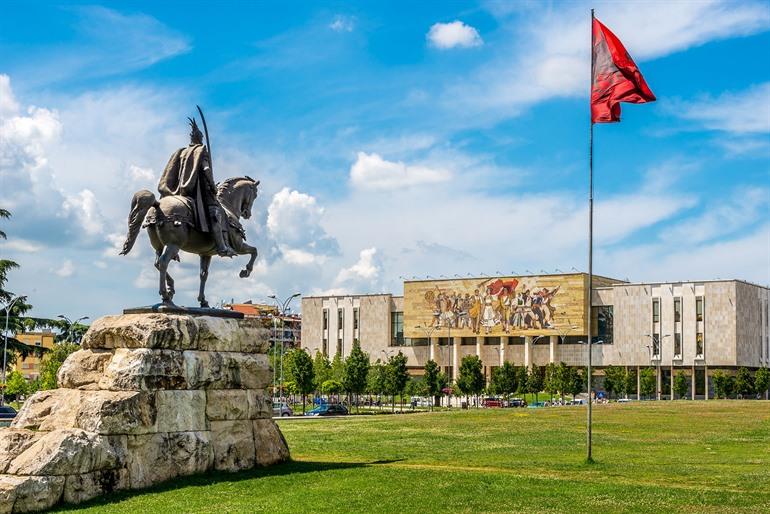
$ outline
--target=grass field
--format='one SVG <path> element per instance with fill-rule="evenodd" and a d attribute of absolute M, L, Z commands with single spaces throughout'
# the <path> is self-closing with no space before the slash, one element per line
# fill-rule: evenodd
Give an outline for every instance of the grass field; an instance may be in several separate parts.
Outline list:
<path fill-rule="evenodd" d="M 292 450 L 293 462 L 263 470 L 186 478 L 148 491 L 115 494 L 109 502 L 104 500 L 78 507 L 77 512 L 439 512 L 715 512 L 770 512 L 770 402 L 713 401 L 703 402 L 678 401 L 599 405 L 594 408 L 595 464 L 584 464 L 584 433 L 585 407 L 538 409 L 497 409 L 279 422 Z"/>

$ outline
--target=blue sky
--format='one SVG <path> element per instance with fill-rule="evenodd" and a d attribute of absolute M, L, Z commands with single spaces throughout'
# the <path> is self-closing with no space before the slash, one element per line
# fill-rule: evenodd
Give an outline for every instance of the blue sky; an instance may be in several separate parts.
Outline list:
<path fill-rule="evenodd" d="M 637 281 L 739 278 L 767 285 L 770 280 L 770 9 L 767 2 L 711 2 L 274 2 L 239 2 L 7 3 L 0 25 L 0 202 L 15 215 L 1 227 L 10 238 L 0 244 L 0 256 L 23 264 L 11 275 L 9 289 L 29 296 L 37 315 L 97 316 L 156 301 L 157 280 L 145 235 L 129 257 L 118 257 L 132 192 L 154 188 L 170 153 L 187 143 L 186 117 L 203 105 L 211 133 L 216 179 L 245 174 L 262 180 L 262 189 L 246 231 L 261 253 L 254 275 L 245 281 L 236 276 L 246 259 L 214 260 L 209 291 L 210 300 L 262 300 L 269 294 L 401 291 L 401 278 L 586 269 L 586 223 L 590 9 L 623 40 L 659 100 L 651 105 L 623 105 L 622 123 L 595 127 L 596 273 Z M 179 304 L 195 303 L 198 261 L 188 256 L 175 266 Z"/>

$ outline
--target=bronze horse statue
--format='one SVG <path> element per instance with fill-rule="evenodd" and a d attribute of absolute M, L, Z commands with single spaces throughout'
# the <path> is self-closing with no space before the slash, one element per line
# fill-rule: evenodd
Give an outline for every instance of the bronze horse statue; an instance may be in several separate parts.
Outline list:
<path fill-rule="evenodd" d="M 212 232 L 202 232 L 195 227 L 194 203 L 191 198 L 177 195 L 166 196 L 158 200 L 151 191 L 141 190 L 134 194 L 128 221 L 128 233 L 120 255 L 127 255 L 132 248 L 141 228 L 146 227 L 152 245 L 156 252 L 155 266 L 159 273 L 159 292 L 164 305 L 173 306 L 174 281 L 168 273 L 168 265 L 173 260 L 179 260 L 178 253 L 182 251 L 200 255 L 200 284 L 198 300 L 201 307 L 210 307 L 205 298 L 205 288 L 211 258 L 218 254 Z M 240 271 L 240 278 L 246 278 L 251 274 L 258 251 L 246 243 L 245 231 L 239 222 L 240 218 L 249 219 L 258 191 L 259 182 L 249 177 L 238 177 L 225 180 L 217 185 L 217 198 L 227 214 L 227 234 L 231 248 L 239 255 L 250 254 L 250 259 L 244 269 Z"/>

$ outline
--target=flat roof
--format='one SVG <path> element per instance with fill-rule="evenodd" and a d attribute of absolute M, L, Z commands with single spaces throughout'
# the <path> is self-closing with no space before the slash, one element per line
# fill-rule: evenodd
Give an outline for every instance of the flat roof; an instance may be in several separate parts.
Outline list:
<path fill-rule="evenodd" d="M 375 297 L 386 296 L 394 298 L 403 298 L 403 295 L 395 295 L 391 293 L 359 293 L 357 294 L 347 294 L 325 295 L 316 295 L 302 296 L 301 299 L 314 299 L 337 298 L 351 298 L 355 297 L 359 298 L 364 297 Z"/>
<path fill-rule="evenodd" d="M 766 289 L 770 289 L 768 286 L 754 283 L 752 282 L 740 279 L 711 279 L 707 280 L 691 280 L 669 281 L 645 282 L 621 282 L 608 286 L 599 286 L 592 288 L 596 290 L 601 289 L 611 289 L 615 287 L 636 286 L 646 286 L 684 284 L 701 284 L 708 283 L 731 282 L 737 282 L 756 287 Z"/>
<path fill-rule="evenodd" d="M 557 277 L 581 275 L 589 275 L 585 272 L 572 272 L 570 273 L 551 273 L 529 274 L 497 274 L 491 275 L 469 276 L 462 277 L 457 275 L 453 277 L 447 277 L 443 276 L 436 278 L 412 279 L 404 280 L 404 283 L 421 282 L 437 282 L 461 280 L 474 280 L 495 278 L 504 277 L 529 278 L 532 277 Z M 593 274 L 593 277 L 614 281 L 618 283 L 628 283 L 624 280 L 618 279 L 596 274 Z"/>

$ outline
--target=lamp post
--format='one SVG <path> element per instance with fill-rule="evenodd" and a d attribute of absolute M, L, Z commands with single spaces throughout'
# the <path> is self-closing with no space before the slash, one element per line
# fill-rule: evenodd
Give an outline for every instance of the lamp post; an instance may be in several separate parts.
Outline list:
<path fill-rule="evenodd" d="M 0 398 L 0 405 L 5 405 L 6 374 L 7 360 L 7 350 L 8 330 L 10 311 L 16 302 L 25 297 L 17 296 L 5 307 L 6 315 L 5 321 L 4 340 L 3 362 L 2 371 L 2 380 L 3 386 Z"/>
<path fill-rule="evenodd" d="M 656 399 L 661 401 L 661 387 L 662 389 L 661 368 L 662 342 L 667 337 L 671 337 L 671 334 L 666 334 L 662 336 L 657 341 L 653 335 L 649 334 L 645 334 L 645 336 L 650 338 L 653 346 L 647 345 L 648 350 L 650 354 L 650 364 L 653 365 L 653 359 L 655 360 L 656 372 Z M 658 353 L 653 353 L 656 349 Z M 657 342 L 657 348 L 655 347 Z M 673 394 L 672 390 L 671 394 Z"/>
<path fill-rule="evenodd" d="M 281 320 L 281 326 L 283 329 L 283 319 L 285 316 L 291 302 L 295 298 L 301 296 L 301 293 L 295 293 L 288 297 L 281 303 L 276 295 L 272 295 L 268 296 L 275 301 L 278 307 Z M 280 371 L 279 394 L 281 399 L 283 396 L 283 383 L 284 379 L 283 372 L 283 360 L 284 346 L 283 333 L 281 336 L 280 363 Z M 277 344 L 276 331 L 276 321 L 275 316 L 273 317 L 274 323 L 274 343 Z"/>
<path fill-rule="evenodd" d="M 79 318 L 74 321 L 64 315 L 61 314 L 56 317 L 65 320 L 68 324 L 67 336 L 64 341 L 74 342 L 74 326 L 81 321 L 89 319 L 89 316 L 84 316 Z"/>

